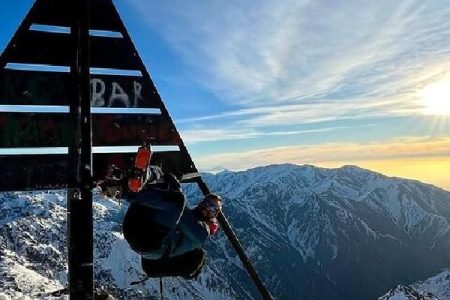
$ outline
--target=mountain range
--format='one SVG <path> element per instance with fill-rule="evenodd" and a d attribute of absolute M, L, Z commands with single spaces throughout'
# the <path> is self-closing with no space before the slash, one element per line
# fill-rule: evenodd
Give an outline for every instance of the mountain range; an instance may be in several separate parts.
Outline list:
<path fill-rule="evenodd" d="M 204 174 L 204 178 L 211 190 L 221 195 L 224 201 L 224 213 L 230 221 L 255 266 L 274 297 L 278 299 L 373 299 L 396 294 L 395 289 L 412 288 L 444 300 L 450 289 L 449 280 L 441 280 L 443 292 L 436 294 L 411 283 L 440 276 L 442 270 L 450 266 L 450 193 L 437 187 L 416 181 L 390 177 L 354 166 L 328 169 L 305 165 L 282 164 L 256 168 L 239 172 L 224 171 L 216 174 Z M 63 288 L 67 282 L 67 270 L 65 191 L 27 193 L 11 192 L 0 195 L 0 296 L 18 298 L 26 295 L 31 296 Z M 96 192 L 94 207 L 95 216 L 95 277 L 97 286 L 119 299 L 159 299 L 159 280 L 150 280 L 138 286 L 129 285 L 143 276 L 138 256 L 130 250 L 121 232 L 121 223 L 127 207 L 126 202 L 119 203 L 102 197 Z M 163 279 L 165 297 L 169 299 L 258 299 L 258 294 L 224 234 L 220 234 L 204 245 L 209 255 L 207 265 L 197 280 L 187 281 L 176 278 Z M 200 200 L 200 192 L 194 184 L 187 184 L 182 187 L 192 206 Z"/>

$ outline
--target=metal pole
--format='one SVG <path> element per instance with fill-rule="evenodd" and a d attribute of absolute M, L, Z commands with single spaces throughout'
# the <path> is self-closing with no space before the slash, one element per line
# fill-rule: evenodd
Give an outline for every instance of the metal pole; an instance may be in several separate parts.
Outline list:
<path fill-rule="evenodd" d="M 76 127 L 75 142 L 69 149 L 69 154 L 72 158 L 74 170 L 71 188 L 68 192 L 68 227 L 69 245 L 68 254 L 70 299 L 94 299 L 93 264 L 93 225 L 92 202 L 92 136 L 91 123 L 90 100 L 89 22 L 89 0 L 73 0 L 74 12 L 77 17 L 71 31 L 75 49 L 74 60 L 71 66 L 72 79 L 74 83 L 70 109 L 70 114 L 75 122 Z"/>
<path fill-rule="evenodd" d="M 260 293 L 262 299 L 267 300 L 271 300 L 273 299 L 269 291 L 263 282 L 250 260 L 233 230 L 229 222 L 223 213 L 220 213 L 217 218 L 220 225 L 239 257 L 241 261 L 255 285 Z M 200 176 L 197 180 L 198 185 L 204 195 L 211 193 L 208 187 Z"/>

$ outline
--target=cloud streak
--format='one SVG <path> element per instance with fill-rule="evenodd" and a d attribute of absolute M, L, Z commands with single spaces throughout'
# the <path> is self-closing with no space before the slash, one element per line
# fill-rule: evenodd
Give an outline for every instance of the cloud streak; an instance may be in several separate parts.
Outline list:
<path fill-rule="evenodd" d="M 306 129 L 302 130 L 280 131 L 260 131 L 254 130 L 233 128 L 229 129 L 200 129 L 186 130 L 182 132 L 182 137 L 188 144 L 192 144 L 200 142 L 222 141 L 233 140 L 237 140 L 250 139 L 259 137 L 280 136 L 289 136 L 305 134 L 314 133 L 328 132 L 341 129 L 345 129 L 348 127 L 332 127 L 328 128 Z"/>
<path fill-rule="evenodd" d="M 333 165 L 353 164 L 359 161 L 394 160 L 417 158 L 450 157 L 450 138 L 442 138 L 432 139 L 423 137 L 423 138 L 404 137 L 383 143 L 362 144 L 354 143 L 328 143 L 317 145 L 286 147 L 281 147 L 270 149 L 265 149 L 205 156 L 196 158 L 197 165 L 200 169 L 207 170 L 215 169 L 219 166 L 234 170 L 242 170 L 257 166 L 290 162 L 290 163 L 303 164 Z"/>
<path fill-rule="evenodd" d="M 191 123 L 236 116 L 237 125 L 253 128 L 267 124 L 276 124 L 282 121 L 291 124 L 299 124 L 336 119 L 423 114 L 423 108 L 416 94 L 423 86 L 448 74 L 450 51 L 450 7 L 436 1 L 420 1 L 408 0 L 399 2 L 387 1 L 363 2 L 354 0 L 341 3 L 326 1 L 254 1 L 247 3 L 240 1 L 217 1 L 205 3 L 179 3 L 175 6 L 141 0 L 130 2 L 146 17 L 151 27 L 162 36 L 184 60 L 195 68 L 191 79 L 217 95 L 223 101 L 236 106 L 234 111 L 222 112 L 181 120 L 186 126 Z"/>

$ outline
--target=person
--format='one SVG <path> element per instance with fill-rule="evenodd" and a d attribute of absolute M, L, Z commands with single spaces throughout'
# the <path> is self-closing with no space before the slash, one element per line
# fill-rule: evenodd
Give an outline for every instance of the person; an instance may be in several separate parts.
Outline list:
<path fill-rule="evenodd" d="M 220 196 L 213 194 L 209 194 L 193 209 L 187 207 L 185 198 L 181 190 L 173 187 L 165 188 L 153 186 L 142 191 L 130 200 L 130 205 L 124 219 L 123 228 L 124 236 L 131 248 L 141 256 L 141 265 L 148 277 L 182 276 L 188 279 L 195 278 L 200 272 L 205 262 L 205 255 L 203 249 L 203 244 L 218 231 L 217 217 L 222 208 L 222 202 Z M 164 177 L 165 181 L 174 182 L 175 178 L 169 175 Z"/>
<path fill-rule="evenodd" d="M 205 254 L 203 250 L 203 245 L 209 238 L 217 233 L 218 227 L 217 217 L 222 209 L 222 200 L 220 196 L 212 193 L 205 196 L 195 208 L 189 208 L 178 179 L 173 174 L 163 174 L 159 167 L 144 163 L 139 165 L 139 172 L 129 172 L 127 193 L 123 193 L 129 204 L 123 223 L 123 234 L 131 249 L 138 253 L 141 257 L 141 266 L 148 277 L 182 276 L 187 279 L 195 278 L 200 273 L 205 261 Z M 120 177 L 122 184 L 125 180 Z M 141 168 L 144 165 L 146 169 Z"/>

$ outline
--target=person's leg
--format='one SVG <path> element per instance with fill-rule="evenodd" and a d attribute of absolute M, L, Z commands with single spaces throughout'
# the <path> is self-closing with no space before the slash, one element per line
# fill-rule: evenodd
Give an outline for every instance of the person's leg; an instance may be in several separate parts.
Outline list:
<path fill-rule="evenodd" d="M 196 249 L 182 255 L 173 257 L 165 257 L 158 260 L 151 260 L 141 257 L 141 264 L 142 268 L 146 274 L 150 277 L 170 277 L 181 276 L 187 279 L 193 279 L 197 277 L 201 270 L 206 260 L 203 249 Z"/>

